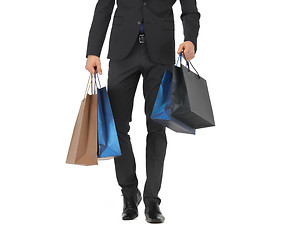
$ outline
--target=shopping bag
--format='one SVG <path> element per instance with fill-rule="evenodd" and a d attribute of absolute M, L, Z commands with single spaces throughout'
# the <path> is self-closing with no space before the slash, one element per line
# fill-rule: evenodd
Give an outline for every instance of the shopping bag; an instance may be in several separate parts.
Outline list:
<path fill-rule="evenodd" d="M 84 98 L 81 102 L 77 118 L 75 124 L 69 148 L 67 156 L 66 163 L 70 164 L 89 165 L 98 165 L 97 152 L 98 147 L 97 138 L 98 133 L 97 132 L 97 96 L 96 94 L 88 94 L 89 85 L 93 89 L 92 75 L 91 75 L 88 82 L 86 89 Z"/>
<path fill-rule="evenodd" d="M 101 87 L 99 77 L 97 72 L 95 70 L 94 78 L 95 84 L 97 87 L 96 79 L 96 75 L 97 75 L 100 88 L 98 86 L 97 89 L 98 108 L 97 106 L 98 114 L 98 160 L 107 160 L 121 155 L 121 151 L 118 137 L 114 119 L 109 99 L 108 94 L 106 87 Z"/>
<path fill-rule="evenodd" d="M 180 54 L 183 54 L 186 61 L 187 61 L 187 68 L 182 64 L 180 59 L 180 67 L 177 66 L 177 64 L 173 67 L 172 86 L 172 101 L 171 112 L 172 116 L 178 119 L 184 123 L 196 129 L 208 127 L 215 126 L 215 124 L 212 107 L 209 94 L 206 80 L 200 76 L 196 70 L 189 61 L 196 73 L 192 72 L 189 68 L 189 65 L 184 54 L 183 50 L 179 55 L 177 62 L 178 63 L 179 58 L 182 59 Z"/>
<path fill-rule="evenodd" d="M 171 112 L 172 98 L 171 100 L 172 84 L 172 72 L 166 69 L 163 76 L 158 92 L 154 105 L 150 118 L 164 126 L 165 126 L 172 130 L 176 132 L 183 133 L 195 134 L 195 129 L 189 126 L 173 116 L 172 116 Z"/>

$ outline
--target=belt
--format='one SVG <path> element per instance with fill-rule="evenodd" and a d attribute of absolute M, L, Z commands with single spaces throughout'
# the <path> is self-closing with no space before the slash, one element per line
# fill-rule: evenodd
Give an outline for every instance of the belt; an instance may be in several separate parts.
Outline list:
<path fill-rule="evenodd" d="M 139 43 L 145 43 L 145 34 L 143 33 L 139 33 L 139 36 L 138 37 Z"/>

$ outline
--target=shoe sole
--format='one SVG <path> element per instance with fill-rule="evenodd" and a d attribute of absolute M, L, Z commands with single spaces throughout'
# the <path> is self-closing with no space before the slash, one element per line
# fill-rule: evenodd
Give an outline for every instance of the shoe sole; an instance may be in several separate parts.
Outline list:
<path fill-rule="evenodd" d="M 147 219 L 145 220 L 149 223 L 163 223 L 164 221 L 165 220 L 155 219 Z"/>
<path fill-rule="evenodd" d="M 121 219 L 124 220 L 131 220 L 135 219 L 140 215 L 137 215 L 132 218 L 125 218 L 127 217 Z"/>

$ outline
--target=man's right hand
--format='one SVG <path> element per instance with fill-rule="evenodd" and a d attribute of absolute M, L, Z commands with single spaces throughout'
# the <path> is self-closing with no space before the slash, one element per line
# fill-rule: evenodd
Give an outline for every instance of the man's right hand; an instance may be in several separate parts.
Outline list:
<path fill-rule="evenodd" d="M 99 57 L 94 55 L 88 55 L 85 68 L 92 74 L 96 73 L 95 72 L 95 67 L 97 68 L 97 72 L 102 75 L 101 62 Z"/>

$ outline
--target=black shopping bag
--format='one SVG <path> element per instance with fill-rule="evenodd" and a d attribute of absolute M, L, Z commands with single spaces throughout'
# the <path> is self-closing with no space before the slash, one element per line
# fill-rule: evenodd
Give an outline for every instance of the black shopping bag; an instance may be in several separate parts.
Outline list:
<path fill-rule="evenodd" d="M 193 68 L 197 73 L 192 72 L 189 68 L 188 60 L 187 62 L 187 68 L 182 64 L 180 59 L 180 67 L 177 66 L 177 64 L 173 66 L 172 87 L 171 99 L 172 103 L 171 110 L 171 115 L 186 124 L 196 129 L 208 127 L 215 126 L 215 124 L 212 107 L 210 99 L 206 80 L 200 76 L 190 62 L 189 62 Z M 185 56 L 183 51 L 178 55 L 181 60 L 181 54 Z"/>

